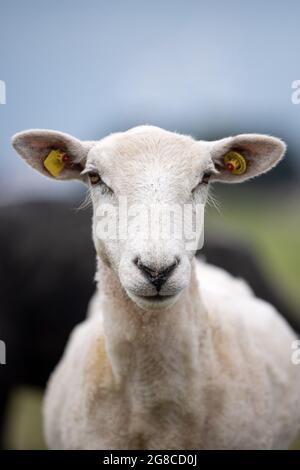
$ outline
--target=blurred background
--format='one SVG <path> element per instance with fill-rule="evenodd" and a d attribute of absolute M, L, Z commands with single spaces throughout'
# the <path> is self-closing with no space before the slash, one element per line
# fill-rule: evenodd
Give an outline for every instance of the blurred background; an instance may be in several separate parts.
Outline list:
<path fill-rule="evenodd" d="M 151 124 L 210 140 L 245 132 L 267 133 L 283 138 L 289 144 L 285 160 L 271 173 L 244 185 L 215 186 L 213 193 L 219 204 L 219 210 L 209 206 L 206 217 L 206 234 L 207 258 L 246 278 L 258 293 L 275 304 L 296 328 L 300 322 L 300 188 L 300 106 L 292 102 L 292 82 L 300 78 L 300 3 L 296 0 L 284 1 L 251 1 L 145 0 L 50 0 L 2 0 L 0 6 L 0 79 L 6 84 L 6 104 L 0 104 L 0 337 L 7 345 L 7 365 L 0 365 L 0 425 L 4 448 L 44 448 L 41 426 L 41 404 L 42 390 L 49 374 L 60 357 L 70 329 L 84 317 L 88 300 L 93 291 L 94 255 L 90 240 L 90 211 L 76 211 L 84 197 L 84 191 L 78 183 L 56 183 L 41 177 L 22 162 L 10 145 L 11 136 L 18 131 L 31 128 L 52 128 L 89 140 L 98 139 L 114 131 L 125 130 L 138 124 Z M 74 291 L 79 296 L 74 303 Z"/>

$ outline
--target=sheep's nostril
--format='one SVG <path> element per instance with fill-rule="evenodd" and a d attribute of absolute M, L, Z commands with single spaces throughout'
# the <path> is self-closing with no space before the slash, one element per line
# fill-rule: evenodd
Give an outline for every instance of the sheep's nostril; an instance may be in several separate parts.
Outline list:
<path fill-rule="evenodd" d="M 145 264 L 138 258 L 136 258 L 135 263 L 140 270 L 155 287 L 159 291 L 164 283 L 166 282 L 174 270 L 177 266 L 179 262 L 177 258 L 172 264 L 162 267 L 158 269 L 151 266 Z"/>

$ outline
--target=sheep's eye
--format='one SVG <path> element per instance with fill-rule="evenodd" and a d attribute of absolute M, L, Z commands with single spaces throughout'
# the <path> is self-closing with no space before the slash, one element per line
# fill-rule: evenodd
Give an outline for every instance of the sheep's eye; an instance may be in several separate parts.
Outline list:
<path fill-rule="evenodd" d="M 211 176 L 211 173 L 207 172 L 205 174 L 204 172 L 201 182 L 203 184 L 208 184 Z"/>
<path fill-rule="evenodd" d="M 198 188 L 199 188 L 203 185 L 207 185 L 209 182 L 211 175 L 211 173 L 209 172 L 205 172 L 207 173 L 204 173 L 201 180 L 197 185 L 192 191 L 193 194 Z"/>
<path fill-rule="evenodd" d="M 92 185 L 96 185 L 96 184 L 100 183 L 101 179 L 99 174 L 95 172 L 89 172 L 88 175 L 90 182 Z"/>
<path fill-rule="evenodd" d="M 87 175 L 88 173 L 89 180 L 92 186 L 99 186 L 100 189 L 102 194 L 113 194 L 113 190 L 103 181 L 100 175 L 96 172 L 88 172 Z"/>

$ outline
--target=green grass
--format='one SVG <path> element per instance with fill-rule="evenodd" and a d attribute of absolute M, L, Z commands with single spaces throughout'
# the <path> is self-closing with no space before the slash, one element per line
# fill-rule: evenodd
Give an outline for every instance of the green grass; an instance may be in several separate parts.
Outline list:
<path fill-rule="evenodd" d="M 7 426 L 5 436 L 6 440 L 5 444 L 5 448 L 10 449 L 15 449 L 19 450 L 26 449 L 33 449 L 38 450 L 46 448 L 43 437 L 42 426 L 41 406 L 42 400 L 42 391 L 38 389 L 26 387 L 21 387 L 16 389 L 10 398 L 10 402 L 8 406 L 7 415 Z"/>
<path fill-rule="evenodd" d="M 299 284 L 300 280 L 300 198 L 296 199 L 264 195 L 260 197 L 257 193 L 241 199 L 240 190 L 235 197 L 229 196 L 229 190 L 227 195 L 222 195 L 222 205 L 219 213 L 211 207 L 207 212 L 207 225 L 210 229 L 233 234 L 235 238 L 240 238 L 250 242 L 257 254 L 262 267 L 273 282 L 276 289 L 280 290 L 299 316 L 300 296 Z"/>

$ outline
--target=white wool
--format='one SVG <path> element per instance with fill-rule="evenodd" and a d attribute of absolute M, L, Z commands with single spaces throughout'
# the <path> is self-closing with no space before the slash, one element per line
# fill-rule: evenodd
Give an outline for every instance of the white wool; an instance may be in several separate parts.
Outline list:
<path fill-rule="evenodd" d="M 291 343 L 296 337 L 287 324 L 269 304 L 254 297 L 247 286 L 221 269 L 196 261 L 197 282 L 191 286 L 182 304 L 172 307 L 166 316 L 142 321 L 140 316 L 133 317 L 126 303 L 122 304 L 122 297 L 117 296 L 113 317 L 94 301 L 95 312 L 74 330 L 63 358 L 50 380 L 44 406 L 47 442 L 51 448 L 79 449 L 181 448 L 218 449 L 270 449 L 287 448 L 298 433 L 300 422 L 300 369 L 291 363 Z M 114 288 L 114 279 L 107 282 Z M 106 309 L 107 298 L 101 306 Z"/>
<path fill-rule="evenodd" d="M 61 449 L 286 449 L 296 436 L 300 426 L 300 367 L 291 362 L 291 345 L 297 336 L 271 305 L 255 297 L 251 290 L 242 280 L 234 278 L 223 270 L 194 259 L 181 242 L 143 240 L 137 236 L 126 241 L 98 239 L 95 229 L 95 213 L 100 205 L 108 201 L 115 203 L 116 194 L 125 194 L 130 204 L 138 199 L 148 206 L 151 202 L 194 201 L 195 196 L 205 201 L 208 189 L 200 180 L 208 172 L 212 173 L 211 180 L 238 182 L 266 171 L 281 160 L 285 147 L 281 141 L 270 136 L 246 135 L 231 137 L 214 142 L 204 142 L 149 126 L 142 126 L 123 133 L 114 134 L 97 142 L 84 143 L 56 131 L 28 131 L 17 135 L 13 142 L 16 149 L 31 166 L 46 174 L 43 160 L 51 148 L 63 148 L 79 166 L 66 166 L 59 179 L 79 177 L 83 166 L 87 171 L 98 172 L 103 180 L 115 192 L 101 191 L 101 185 L 91 189 L 94 211 L 93 235 L 98 261 L 97 275 L 98 289 L 90 304 L 88 318 L 74 329 L 62 359 L 50 379 L 45 396 L 44 411 L 46 440 L 50 448 Z M 225 153 L 236 148 L 245 156 L 248 165 L 246 173 L 240 176 L 229 173 L 223 163 Z M 152 272 L 160 272 L 167 267 L 173 266 L 160 291 L 164 303 L 155 300 L 156 287 L 141 270 L 140 265 L 150 267 Z"/>

